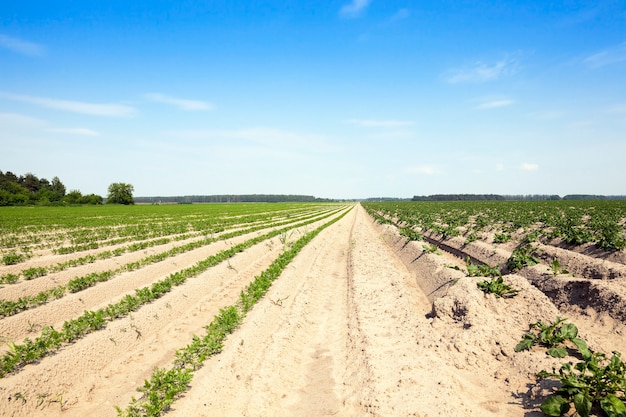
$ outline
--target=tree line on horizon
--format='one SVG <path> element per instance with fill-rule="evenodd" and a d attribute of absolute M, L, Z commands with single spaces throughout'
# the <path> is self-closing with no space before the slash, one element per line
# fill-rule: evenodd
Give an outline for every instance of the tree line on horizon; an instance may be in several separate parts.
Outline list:
<path fill-rule="evenodd" d="M 101 205 L 105 202 L 109 204 L 122 204 L 127 205 L 135 203 L 132 194 L 134 190 L 131 184 L 117 182 L 110 185 L 108 189 L 108 195 L 106 200 L 101 196 L 94 194 L 83 195 L 79 190 L 72 190 L 68 193 L 65 186 L 56 175 L 51 182 L 45 178 L 39 178 L 31 173 L 18 176 L 10 171 L 3 173 L 0 169 L 0 206 L 18 206 L 33 205 L 52 206 L 75 205 Z"/>
<path fill-rule="evenodd" d="M 51 181 L 44 178 L 39 178 L 35 175 L 31 173 L 18 176 L 10 171 L 4 173 L 0 170 L 0 206 L 33 205 L 60 205 L 83 204 L 103 204 L 103 197 L 94 194 L 84 195 L 77 190 L 66 191 L 66 187 L 57 176 L 53 177 Z"/>
<path fill-rule="evenodd" d="M 170 204 L 174 203 L 179 204 L 204 203 L 238 203 L 261 202 L 266 202 L 270 203 L 277 202 L 332 202 L 332 199 L 325 199 L 307 195 L 264 194 L 243 194 L 239 195 L 200 195 L 178 196 L 135 197 L 135 203 L 152 204 Z"/>
<path fill-rule="evenodd" d="M 579 194 L 574 194 L 566 195 L 562 197 L 558 195 L 531 194 L 525 195 L 510 195 L 488 194 L 436 194 L 427 196 L 414 196 L 410 201 L 510 201 L 514 200 L 531 201 L 543 201 L 550 200 L 554 201 L 563 200 L 622 200 L 626 199 L 626 195 L 607 195 Z"/>

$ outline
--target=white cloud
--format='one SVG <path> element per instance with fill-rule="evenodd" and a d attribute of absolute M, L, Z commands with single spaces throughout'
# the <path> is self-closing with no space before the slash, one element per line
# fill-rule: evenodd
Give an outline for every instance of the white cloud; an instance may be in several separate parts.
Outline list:
<path fill-rule="evenodd" d="M 44 48 L 40 45 L 35 43 L 12 37 L 0 34 L 0 47 L 4 48 L 23 55 L 32 56 L 39 56 L 44 54 Z"/>
<path fill-rule="evenodd" d="M 500 99 L 498 100 L 492 100 L 484 102 L 480 104 L 475 108 L 478 109 L 489 109 L 505 107 L 509 106 L 515 103 L 515 101 L 514 100 L 506 99 Z"/>
<path fill-rule="evenodd" d="M 352 0 L 352 2 L 348 4 L 342 6 L 339 12 L 340 16 L 346 18 L 355 18 L 360 16 L 365 10 L 368 6 L 372 0 Z"/>
<path fill-rule="evenodd" d="M 151 93 L 144 95 L 147 99 L 152 101 L 161 103 L 170 104 L 176 106 L 182 110 L 189 111 L 206 111 L 214 109 L 214 105 L 211 103 L 203 101 L 176 98 L 166 95 L 158 93 Z"/>
<path fill-rule="evenodd" d="M 0 113 L 0 126 L 26 126 L 30 127 L 37 126 L 41 126 L 46 124 L 45 120 L 35 118 L 28 116 L 15 113 Z"/>
<path fill-rule="evenodd" d="M 495 169 L 497 170 L 495 171 L 501 172 L 505 170 L 504 164 L 500 163 L 497 163 Z"/>
<path fill-rule="evenodd" d="M 415 175 L 426 175 L 430 176 L 434 175 L 438 175 L 442 173 L 442 170 L 438 167 L 434 165 L 430 165 L 419 165 L 407 167 L 404 171 L 408 174 Z"/>
<path fill-rule="evenodd" d="M 603 67 L 608 65 L 626 61 L 626 42 L 623 42 L 622 44 L 612 47 L 606 49 L 602 51 L 598 52 L 583 59 L 583 62 L 590 67 L 595 69 Z"/>
<path fill-rule="evenodd" d="M 136 109 L 130 106 L 114 104 L 102 104 L 63 100 L 50 98 L 21 95 L 0 92 L 0 96 L 11 100 L 23 102 L 36 105 L 42 107 L 84 114 L 112 117 L 125 117 L 132 116 L 136 113 Z"/>
<path fill-rule="evenodd" d="M 50 128 L 46 129 L 47 132 L 74 135 L 87 136 L 97 136 L 100 134 L 92 129 L 84 128 Z"/>
<path fill-rule="evenodd" d="M 525 162 L 520 165 L 520 169 L 526 171 L 535 171 L 539 169 L 539 165 L 538 164 Z"/>
<path fill-rule="evenodd" d="M 344 122 L 362 127 L 388 128 L 394 128 L 410 126 L 414 125 L 415 123 L 411 121 L 387 120 L 363 119 L 349 119 Z"/>
<path fill-rule="evenodd" d="M 409 18 L 410 16 L 410 10 L 405 8 L 401 8 L 403 9 L 399 9 L 389 20 L 388 23 L 392 23 Z"/>
<path fill-rule="evenodd" d="M 480 83 L 498 80 L 500 77 L 514 74 L 517 70 L 518 63 L 517 59 L 511 57 L 507 57 L 493 64 L 489 64 L 479 61 L 471 65 L 460 68 L 451 69 L 444 75 L 444 79 L 450 84 L 465 83 Z"/>

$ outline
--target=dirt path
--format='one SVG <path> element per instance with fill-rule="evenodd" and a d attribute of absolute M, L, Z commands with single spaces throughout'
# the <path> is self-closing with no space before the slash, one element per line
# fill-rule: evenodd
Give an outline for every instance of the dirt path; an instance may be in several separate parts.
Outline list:
<path fill-rule="evenodd" d="M 474 370 L 463 373 L 441 355 L 451 347 L 443 345 L 441 330 L 434 335 L 432 321 L 426 317 L 432 305 L 416 283 L 414 275 L 385 243 L 360 206 L 338 224 L 325 231 L 310 245 L 306 247 L 229 340 L 223 352 L 209 361 L 194 377 L 191 390 L 175 404 L 173 416 L 364 416 L 504 415 L 524 415 L 520 408 L 516 414 L 505 403 L 512 398 L 509 392 L 501 389 L 494 391 L 491 383 L 480 382 Z M 439 343 L 442 348 L 423 349 L 431 340 Z"/>

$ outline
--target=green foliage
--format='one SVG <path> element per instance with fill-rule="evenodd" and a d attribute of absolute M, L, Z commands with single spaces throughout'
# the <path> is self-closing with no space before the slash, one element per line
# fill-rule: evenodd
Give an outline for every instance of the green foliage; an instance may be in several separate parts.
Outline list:
<path fill-rule="evenodd" d="M 555 257 L 551 263 L 550 265 L 550 269 L 554 276 L 556 276 L 560 274 L 567 274 L 569 273 L 566 269 L 562 268 L 560 263 L 556 257 Z"/>
<path fill-rule="evenodd" d="M 2 263 L 6 265 L 14 265 L 24 261 L 26 258 L 25 254 L 14 252 L 16 251 L 11 251 L 11 252 L 3 254 L 2 259 Z"/>
<path fill-rule="evenodd" d="M 419 241 L 423 240 L 423 235 L 412 228 L 410 227 L 402 227 L 398 229 L 399 234 L 406 237 L 407 238 L 407 242 L 412 241 Z"/>
<path fill-rule="evenodd" d="M 467 276 L 474 277 L 498 277 L 502 275 L 500 270 L 496 267 L 491 267 L 486 264 L 473 264 L 468 256 L 465 261 L 466 262 Z"/>
<path fill-rule="evenodd" d="M 107 204 L 117 204 L 130 205 L 134 204 L 133 193 L 134 189 L 133 185 L 125 183 L 113 183 L 109 185 L 108 189 Z"/>
<path fill-rule="evenodd" d="M 22 274 L 26 280 L 31 280 L 40 277 L 45 276 L 47 273 L 47 269 L 44 267 L 32 267 L 22 271 Z"/>
<path fill-rule="evenodd" d="M 520 291 L 504 283 L 502 275 L 496 277 L 492 277 L 489 281 L 485 280 L 478 282 L 477 285 L 481 290 L 488 294 L 494 294 L 497 298 L 504 297 L 511 297 L 517 294 Z"/>
<path fill-rule="evenodd" d="M 440 255 L 441 253 L 441 252 L 437 246 L 433 244 L 426 244 L 428 245 L 423 245 L 423 250 L 428 253 Z"/>
<path fill-rule="evenodd" d="M 591 353 L 583 339 L 578 338 L 578 328 L 572 323 L 564 323 L 567 319 L 557 317 L 556 321 L 550 324 L 545 324 L 540 321 L 530 324 L 528 333 L 524 334 L 521 340 L 515 348 L 516 353 L 525 350 L 530 350 L 533 345 L 539 345 L 547 348 L 546 353 L 551 356 L 561 358 L 567 356 L 567 350 L 565 346 L 565 342 L 570 341 L 584 357 L 591 355 Z"/>
<path fill-rule="evenodd" d="M 563 364 L 557 374 L 554 370 L 550 373 L 543 371 L 537 375 L 542 378 L 553 378 L 561 381 L 561 386 L 541 404 L 541 409 L 547 416 L 560 416 L 568 412 L 572 402 L 579 417 L 588 417 L 594 405 L 599 405 L 606 415 L 610 417 L 626 417 L 625 395 L 626 391 L 626 364 L 622 361 L 620 352 L 614 351 L 610 360 L 603 354 L 598 352 L 582 356 L 584 360 L 575 364 L 567 363 Z"/>
<path fill-rule="evenodd" d="M 16 274 L 8 273 L 9 274 L 2 275 L 0 278 L 0 284 L 12 284 L 18 281 L 20 276 Z"/>
<path fill-rule="evenodd" d="M 493 242 L 496 243 L 505 243 L 511 240 L 511 235 L 508 233 L 502 232 L 504 233 L 496 233 L 494 236 Z"/>
<path fill-rule="evenodd" d="M 507 261 L 507 265 L 508 269 L 512 272 L 519 270 L 527 266 L 537 265 L 540 261 L 537 257 L 533 255 L 534 248 L 531 245 L 527 244 L 519 247 L 514 250 L 510 256 Z"/>

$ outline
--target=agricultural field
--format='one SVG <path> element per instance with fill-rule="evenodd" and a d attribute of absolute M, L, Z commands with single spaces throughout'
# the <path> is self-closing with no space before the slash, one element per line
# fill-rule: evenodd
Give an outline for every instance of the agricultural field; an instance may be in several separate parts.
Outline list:
<path fill-rule="evenodd" d="M 626 205 L 622 202 L 567 202 L 303 204 L 201 204 L 197 205 L 1 208 L 0 217 L 0 416 L 159 416 L 479 416 L 604 415 L 619 416 L 626 387 L 625 366 L 620 356 L 625 350 L 626 289 L 625 234 Z"/>

